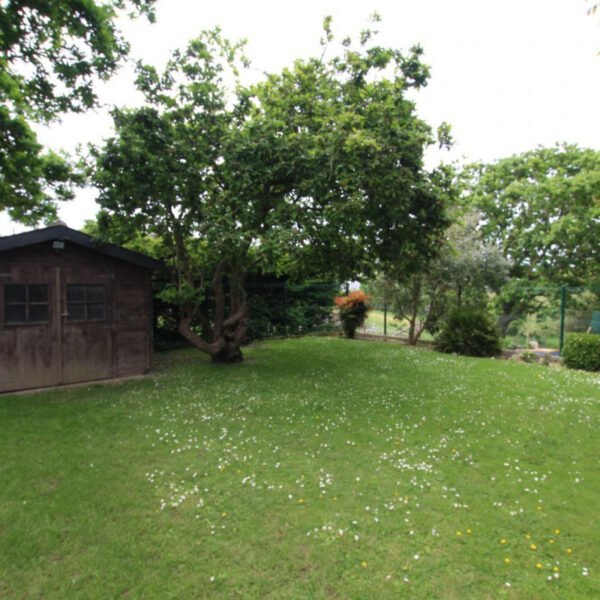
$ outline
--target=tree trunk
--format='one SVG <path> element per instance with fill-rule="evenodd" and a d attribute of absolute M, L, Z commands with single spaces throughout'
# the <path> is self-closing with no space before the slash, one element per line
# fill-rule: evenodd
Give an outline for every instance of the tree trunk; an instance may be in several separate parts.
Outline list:
<path fill-rule="evenodd" d="M 519 310 L 515 303 L 509 302 L 504 302 L 502 305 L 502 313 L 498 319 L 498 326 L 500 330 L 501 337 L 506 337 L 507 333 L 509 327 L 512 322 L 519 319 L 524 313 L 524 311 Z"/>
<path fill-rule="evenodd" d="M 409 321 L 409 335 L 408 339 L 409 345 L 416 345 L 417 341 L 417 340 L 415 336 L 416 328 L 416 318 L 414 315 Z"/>
<path fill-rule="evenodd" d="M 417 327 L 419 307 L 420 307 L 422 296 L 422 287 L 421 276 L 415 276 L 413 280 L 411 300 L 411 314 L 409 318 L 409 345 L 416 345 L 420 334 Z"/>
<path fill-rule="evenodd" d="M 248 309 L 243 285 L 244 273 L 240 268 L 233 268 L 229 276 L 230 285 L 228 299 L 223 286 L 223 272 L 225 268 L 225 263 L 221 262 L 216 267 L 213 278 L 214 310 L 214 327 L 203 327 L 203 336 L 198 335 L 193 329 L 193 322 L 196 318 L 203 323 L 208 323 L 208 319 L 203 315 L 198 314 L 197 307 L 187 306 L 182 308 L 179 329 L 180 334 L 197 348 L 211 357 L 211 361 L 216 364 L 235 363 L 243 361 L 243 356 L 240 345 L 245 341 L 248 327 Z M 227 299 L 229 300 L 229 317 L 225 318 Z"/>
<path fill-rule="evenodd" d="M 179 331 L 181 335 L 197 348 L 210 356 L 213 363 L 223 364 L 224 363 L 235 363 L 243 361 L 243 354 L 241 350 L 241 345 L 245 339 L 248 325 L 246 315 L 247 309 L 244 303 L 235 315 L 225 320 L 221 328 L 218 336 L 214 333 L 212 342 L 208 342 L 195 332 L 192 327 L 192 321 L 190 317 L 181 317 L 179 325 Z"/>
<path fill-rule="evenodd" d="M 239 346 L 237 346 L 233 343 L 226 343 L 225 347 L 219 352 L 215 354 L 211 355 L 211 361 L 215 364 L 222 364 L 242 362 L 243 360 L 243 354 Z"/>

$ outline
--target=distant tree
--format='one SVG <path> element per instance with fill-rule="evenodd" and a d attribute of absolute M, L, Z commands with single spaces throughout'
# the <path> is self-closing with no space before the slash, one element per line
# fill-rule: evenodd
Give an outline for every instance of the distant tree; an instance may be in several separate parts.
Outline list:
<path fill-rule="evenodd" d="M 13 219 L 32 224 L 44 217 L 53 217 L 57 200 L 71 199 L 74 178 L 64 158 L 54 152 L 44 152 L 32 128 L 32 122 L 48 122 L 66 112 L 81 112 L 95 105 L 94 83 L 98 79 L 107 79 L 113 74 L 128 51 L 128 46 L 116 28 L 117 12 L 127 6 L 153 19 L 153 0 L 113 0 L 101 2 L 90 0 L 7 0 L 0 3 L 0 212 L 6 210 Z"/>
<path fill-rule="evenodd" d="M 135 230 L 158 235 L 172 249 L 177 278 L 166 293 L 180 305 L 179 331 L 216 363 L 242 360 L 240 345 L 247 335 L 248 309 L 243 283 L 251 268 L 301 277 L 317 273 L 347 280 L 368 269 L 373 262 L 396 259 L 406 265 L 435 252 L 446 222 L 442 189 L 443 172 L 427 173 L 423 167 L 423 150 L 433 139 L 429 127 L 415 115 L 413 102 L 406 97 L 407 91 L 425 84 L 428 75 L 416 48 L 407 54 L 369 44 L 371 34 L 365 33 L 357 49 L 346 39 L 341 55 L 327 61 L 319 59 L 299 60 L 292 67 L 249 89 L 238 88 L 236 97 L 228 96 L 224 82 L 225 73 L 239 63 L 241 48 L 224 41 L 218 32 L 207 32 L 182 52 L 176 52 L 163 73 L 140 64 L 137 85 L 147 99 L 143 109 L 114 111 L 115 135 L 94 151 L 94 182 L 100 190 L 98 200 L 104 210 L 101 220 L 122 232 Z M 327 44 L 332 38 L 327 20 L 325 30 Z M 204 305 L 207 297 L 215 299 L 211 308 Z"/>
<path fill-rule="evenodd" d="M 600 279 L 600 152 L 562 143 L 552 148 L 541 148 L 486 165 L 473 165 L 463 172 L 467 202 L 482 214 L 480 225 L 483 239 L 496 246 L 511 263 L 510 283 L 502 289 L 499 299 L 501 306 L 500 324 L 503 335 L 512 321 L 539 307 L 540 286 L 579 285 L 592 283 Z"/>
<path fill-rule="evenodd" d="M 468 199 L 471 205 L 482 213 L 481 231 L 485 240 L 497 246 L 512 263 L 512 276 L 532 281 L 581 284 L 593 279 L 600 271 L 600 151 L 563 144 L 550 148 L 541 148 L 486 165 L 473 165 L 465 171 Z"/>
<path fill-rule="evenodd" d="M 474 214 L 465 214 L 448 229 L 445 242 L 438 257 L 422 266 L 418 272 L 408 273 L 392 266 L 375 287 L 391 306 L 396 318 L 408 323 L 408 344 L 416 344 L 425 330 L 434 331 L 441 317 L 451 308 L 466 305 L 486 305 L 490 293 L 498 294 L 508 275 L 509 263 L 496 248 L 483 242 L 476 228 L 478 217 Z"/>

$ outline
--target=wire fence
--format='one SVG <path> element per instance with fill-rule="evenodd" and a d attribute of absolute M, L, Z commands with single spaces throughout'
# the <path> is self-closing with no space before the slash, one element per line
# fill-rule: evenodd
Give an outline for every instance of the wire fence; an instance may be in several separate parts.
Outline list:
<path fill-rule="evenodd" d="M 333 298 L 340 293 L 340 285 L 332 282 L 313 282 L 296 284 L 287 282 L 268 282 L 264 283 L 249 283 L 246 287 L 249 315 L 248 339 L 260 339 L 274 337 L 284 337 L 334 331 L 339 327 L 334 314 L 333 305 Z"/>
<path fill-rule="evenodd" d="M 569 333 L 589 332 L 600 334 L 600 287 L 563 287 L 530 287 L 519 289 L 517 295 L 522 302 L 503 304 L 491 294 L 482 293 L 482 297 L 497 321 L 505 349 L 528 349 L 559 353 Z M 319 333 L 340 332 L 341 328 L 334 304 L 334 297 L 347 292 L 347 287 L 335 282 L 312 282 L 297 284 L 283 281 L 249 282 L 246 287 L 249 315 L 248 341 L 278 337 L 285 337 Z M 399 317 L 393 303 L 386 303 L 371 297 L 371 308 L 364 326 L 357 332 L 408 342 L 410 323 L 405 319 Z M 169 349 L 185 343 L 176 332 L 176 319 L 172 318 L 172 326 L 155 329 L 155 344 L 158 349 Z M 442 313 L 433 325 L 425 327 L 419 337 L 419 342 L 430 342 L 434 340 L 436 329 L 444 318 Z M 417 326 L 422 325 L 417 317 Z"/>
<path fill-rule="evenodd" d="M 580 287 L 563 286 L 559 287 L 529 287 L 518 290 L 518 295 L 523 301 L 512 304 L 500 302 L 491 295 L 488 295 L 488 307 L 497 320 L 504 347 L 508 349 L 527 349 L 560 352 L 568 335 L 572 333 L 588 333 L 600 334 L 600 287 L 594 286 Z M 398 317 L 393 303 L 376 302 L 371 303 L 371 310 L 362 332 L 400 339 L 408 339 L 409 327 L 407 320 Z M 419 338 L 422 341 L 433 341 L 436 327 L 432 327 L 426 327 Z M 417 326 L 423 322 L 423 318 L 417 318 Z"/>
<path fill-rule="evenodd" d="M 261 339 L 294 336 L 339 331 L 339 325 L 334 312 L 334 296 L 339 295 L 342 288 L 337 282 L 310 282 L 297 284 L 285 281 L 250 281 L 245 287 L 249 318 L 248 319 L 247 342 Z M 187 346 L 188 342 L 178 333 L 178 310 L 176 305 L 163 302 L 155 295 L 154 310 L 154 349 L 160 351 L 169 350 Z M 206 309 L 210 319 L 211 302 L 209 298 Z"/>

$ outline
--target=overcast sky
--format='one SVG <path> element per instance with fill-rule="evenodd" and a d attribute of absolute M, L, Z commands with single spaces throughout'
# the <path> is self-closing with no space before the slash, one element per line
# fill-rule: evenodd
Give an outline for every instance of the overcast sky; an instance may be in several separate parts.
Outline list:
<path fill-rule="evenodd" d="M 424 61 L 431 66 L 430 84 L 415 96 L 419 115 L 436 128 L 442 121 L 450 122 L 456 144 L 450 153 L 429 155 L 430 166 L 440 161 L 490 161 L 527 150 L 564 141 L 600 150 L 600 16 L 586 16 L 587 0 L 404 0 L 346 1 L 225 0 L 206 2 L 199 0 L 157 0 L 157 23 L 123 21 L 122 29 L 132 45 L 131 62 L 138 58 L 161 67 L 171 52 L 204 29 L 220 25 L 225 36 L 232 40 L 247 38 L 247 53 L 254 69 L 252 77 L 259 77 L 261 72 L 276 72 L 297 58 L 320 54 L 319 41 L 323 16 L 332 15 L 334 28 L 340 38 L 355 34 L 367 26 L 369 15 L 376 10 L 381 16 L 379 43 L 403 49 L 418 43 L 425 49 Z M 73 151 L 77 145 L 100 141 L 111 133 L 111 123 L 105 107 L 84 115 L 63 117 L 62 122 L 39 131 L 40 141 L 53 148 Z M 135 105 L 139 100 L 131 84 L 133 70 L 130 64 L 99 90 L 104 105 Z M 61 207 L 60 217 L 75 229 L 97 212 L 92 190 L 81 190 L 76 200 Z M 0 236 L 23 230 L 0 216 Z"/>

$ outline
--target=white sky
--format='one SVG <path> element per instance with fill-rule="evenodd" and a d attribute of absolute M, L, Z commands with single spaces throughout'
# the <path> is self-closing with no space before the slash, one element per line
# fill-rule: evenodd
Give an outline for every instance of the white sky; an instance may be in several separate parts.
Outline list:
<path fill-rule="evenodd" d="M 299 58 L 320 54 L 321 23 L 324 16 L 333 15 L 334 32 L 341 38 L 356 34 L 368 25 L 368 16 L 375 10 L 381 15 L 379 43 L 403 49 L 418 43 L 425 49 L 424 61 L 431 66 L 430 84 L 416 95 L 418 114 L 435 128 L 443 121 L 450 122 L 456 144 L 451 153 L 429 155 L 430 166 L 440 161 L 490 161 L 523 151 L 564 141 L 600 150 L 600 16 L 586 16 L 589 3 L 584 0 L 351 0 L 340 1 L 224 0 L 209 3 L 199 0 L 158 0 L 157 21 L 153 26 L 143 19 L 134 22 L 124 21 L 122 28 L 132 46 L 131 57 L 162 66 L 173 49 L 180 47 L 202 30 L 220 25 L 229 40 L 248 39 L 247 55 L 251 59 L 255 78 L 260 71 L 275 72 Z M 99 142 L 112 132 L 106 107 L 83 115 L 63 117 L 62 122 L 38 131 L 41 142 L 53 148 L 74 151 L 78 143 Z M 130 64 L 98 91 L 104 105 L 134 105 L 140 101 L 131 83 L 133 70 Z M 60 217 L 75 229 L 96 214 L 93 190 L 80 190 L 75 201 L 61 205 Z M 0 236 L 24 230 L 0 214 Z"/>

